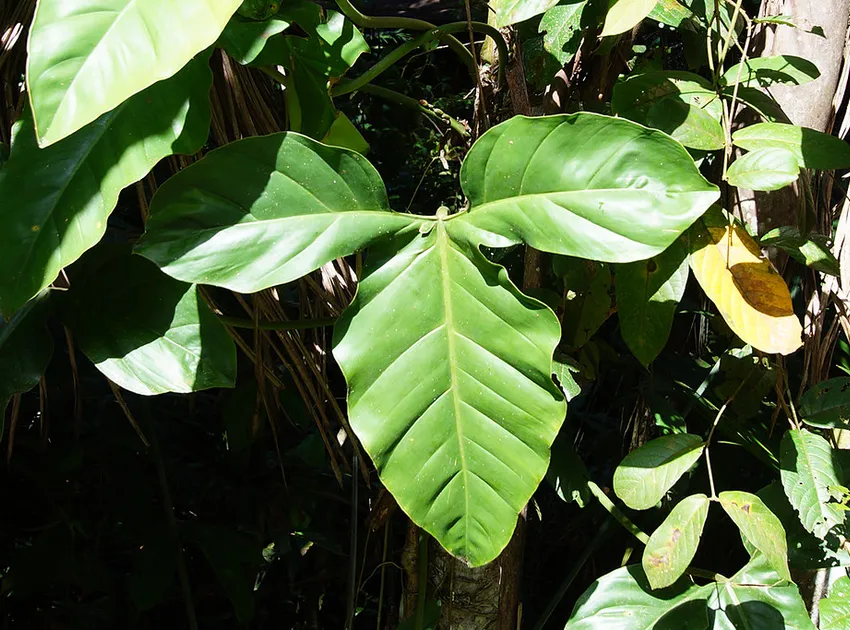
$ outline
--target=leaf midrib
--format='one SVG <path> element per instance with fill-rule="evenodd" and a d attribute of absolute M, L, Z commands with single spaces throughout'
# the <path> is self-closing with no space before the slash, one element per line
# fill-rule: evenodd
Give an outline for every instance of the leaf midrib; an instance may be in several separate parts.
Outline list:
<path fill-rule="evenodd" d="M 463 475 L 464 495 L 464 506 L 463 547 L 465 551 L 469 552 L 469 525 L 468 521 L 470 513 L 469 486 L 469 473 L 464 449 L 459 390 L 455 341 L 453 306 L 451 295 L 451 279 L 449 275 L 448 246 L 448 237 L 444 223 L 440 221 L 438 225 L 437 244 L 437 249 L 440 261 L 443 304 L 445 313 L 444 322 L 448 346 L 448 359 L 450 371 L 450 380 L 461 469 Z"/>

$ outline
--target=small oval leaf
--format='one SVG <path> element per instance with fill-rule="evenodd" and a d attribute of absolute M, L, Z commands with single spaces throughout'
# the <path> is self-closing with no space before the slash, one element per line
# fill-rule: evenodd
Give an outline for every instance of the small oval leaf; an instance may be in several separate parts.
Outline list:
<path fill-rule="evenodd" d="M 796 158 L 793 153 L 781 148 L 768 148 L 750 152 L 733 162 L 727 172 L 727 178 L 730 184 L 739 188 L 760 191 L 773 191 L 781 189 L 793 183 L 798 179 L 800 169 Z"/>
<path fill-rule="evenodd" d="M 684 573 L 695 555 L 707 517 L 710 501 L 705 494 L 697 494 L 686 498 L 679 502 L 664 521 L 655 531 L 650 538 L 643 553 L 642 566 L 653 589 L 663 588 L 673 585 Z"/>
<path fill-rule="evenodd" d="M 648 509 L 656 505 L 685 472 L 689 470 L 698 460 L 702 454 L 704 446 L 703 440 L 698 436 L 687 434 L 673 434 L 652 440 L 626 456 L 615 471 L 613 481 L 614 489 L 617 495 L 629 508 L 641 510 Z"/>

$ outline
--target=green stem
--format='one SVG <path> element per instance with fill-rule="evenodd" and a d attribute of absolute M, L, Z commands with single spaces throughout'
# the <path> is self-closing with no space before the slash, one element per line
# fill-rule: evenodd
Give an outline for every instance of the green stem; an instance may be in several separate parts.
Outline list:
<path fill-rule="evenodd" d="M 287 331 L 288 330 L 300 330 L 326 327 L 334 325 L 337 319 L 331 318 L 304 320 L 256 322 L 250 319 L 224 316 L 219 316 L 218 319 L 223 324 L 235 328 Z"/>
<path fill-rule="evenodd" d="M 288 130 L 297 132 L 301 132 L 302 122 L 302 112 L 297 92 L 294 88 L 292 78 L 283 74 L 276 69 L 270 66 L 265 66 L 260 68 L 263 72 L 282 85 L 285 89 L 285 93 L 288 123 Z"/>
<path fill-rule="evenodd" d="M 608 512 L 626 529 L 641 542 L 646 546 L 650 537 L 634 524 L 630 520 L 607 496 L 593 481 L 588 481 L 588 487 L 591 492 Z"/>
<path fill-rule="evenodd" d="M 363 28 L 384 28 L 391 29 L 395 28 L 419 31 L 426 31 L 434 29 L 435 25 L 429 22 L 413 18 L 368 16 L 364 14 L 351 4 L 350 0 L 336 0 L 337 5 L 342 13 L 352 22 L 356 25 Z M 456 52 L 468 69 L 473 77 L 478 77 L 478 70 L 473 56 L 457 38 L 448 35 L 440 39 Z"/>
<path fill-rule="evenodd" d="M 392 90 L 370 84 L 366 84 L 360 88 L 361 91 L 372 94 L 379 97 L 399 104 L 424 114 L 440 122 L 448 123 L 454 131 L 463 137 L 469 137 L 469 133 L 462 123 L 444 112 L 433 107 L 424 102 Z"/>
<path fill-rule="evenodd" d="M 479 22 L 459 22 L 432 29 L 395 49 L 358 77 L 337 84 L 331 91 L 331 95 L 335 97 L 350 93 L 371 82 L 412 51 L 429 42 L 442 37 L 447 34 L 466 31 L 469 27 L 476 32 L 485 33 L 496 41 L 499 52 L 499 82 L 503 80 L 505 63 L 507 63 L 508 53 L 507 45 L 498 30 L 487 24 Z"/>

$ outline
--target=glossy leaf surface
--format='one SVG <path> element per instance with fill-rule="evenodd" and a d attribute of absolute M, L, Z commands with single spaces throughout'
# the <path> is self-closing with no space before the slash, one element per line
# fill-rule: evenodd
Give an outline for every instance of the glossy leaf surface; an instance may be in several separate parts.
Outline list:
<path fill-rule="evenodd" d="M 616 297 L 621 333 L 630 350 L 643 365 L 647 365 L 655 359 L 667 343 L 676 311 L 684 293 L 689 275 L 687 248 L 682 242 L 677 240 L 664 252 L 648 260 L 619 265 L 615 270 L 616 282 Z"/>
<path fill-rule="evenodd" d="M 118 106 L 130 97 L 175 74 L 195 56 L 214 43 L 239 5 L 241 0 L 183 0 L 176 2 L 165 0 L 39 0 L 28 41 L 27 84 L 40 146 L 50 145 L 72 134 Z"/>
<path fill-rule="evenodd" d="M 489 5 L 490 10 L 494 12 L 493 21 L 493 25 L 498 28 L 502 28 L 525 20 L 545 12 L 549 9 L 558 4 L 559 0 L 490 0 Z"/>
<path fill-rule="evenodd" d="M 790 503 L 798 513 L 800 521 L 807 531 L 822 539 L 835 526 L 844 522 L 844 512 L 837 503 L 830 503 L 830 493 L 827 487 L 840 485 L 841 479 L 834 463 L 831 445 L 823 437 L 805 430 L 793 429 L 786 432 L 782 439 L 780 455 L 780 475 L 783 487 Z"/>
<path fill-rule="evenodd" d="M 461 169 L 462 188 L 471 202 L 471 210 L 458 218 L 476 230 L 481 243 L 493 247 L 504 247 L 521 242 L 548 252 L 610 262 L 628 262 L 648 258 L 665 250 L 718 196 L 717 189 L 702 177 L 684 148 L 665 134 L 627 121 L 593 114 L 584 113 L 537 118 L 515 117 L 489 130 L 474 144 Z"/>
<path fill-rule="evenodd" d="M 625 567 L 612 572 L 596 581 L 578 601 L 565 630 L 676 630 L 683 629 L 742 630 L 784 628 L 803 630 L 814 630 L 805 606 L 795 585 L 782 581 L 761 555 L 757 555 L 744 568 L 731 578 L 697 587 L 690 579 L 683 578 L 671 587 L 658 591 L 651 591 L 647 578 L 639 566 Z"/>
<path fill-rule="evenodd" d="M 655 506 L 681 477 L 686 472 L 697 462 L 703 452 L 704 444 L 699 436 L 688 434 L 673 434 L 654 439 L 627 455 L 615 471 L 613 481 L 614 489 L 618 497 L 628 506 L 633 509 L 644 510 Z"/>
<path fill-rule="evenodd" d="M 9 314 L 51 283 L 61 271 L 99 241 L 106 229 L 107 218 L 114 208 L 121 189 L 145 176 L 159 160 L 174 153 L 193 153 L 203 146 L 208 134 L 210 118 L 208 94 L 212 78 L 205 55 L 195 60 L 171 79 L 157 84 L 137 95 L 72 136 L 45 149 L 38 149 L 30 115 L 25 115 L 14 127 L 12 156 L 0 173 L 0 261 L 6 271 L 0 278 L 0 311 Z"/>
<path fill-rule="evenodd" d="M 832 584 L 828 597 L 819 601 L 820 623 L 821 630 L 842 630 L 850 626 L 850 577 L 842 576 Z"/>
<path fill-rule="evenodd" d="M 789 354 L 801 347 L 802 326 L 794 313 L 789 291 L 783 279 L 766 259 L 762 259 L 759 247 L 737 222 L 731 225 L 720 209 L 712 209 L 690 232 L 690 263 L 692 271 L 708 297 L 712 300 L 728 325 L 741 339 L 763 352 Z"/>
<path fill-rule="evenodd" d="M 82 283 L 75 283 L 64 300 L 63 318 L 72 331 L 81 349 L 102 373 L 119 386 L 142 395 L 154 395 L 169 392 L 187 393 L 217 387 L 233 387 L 236 375 L 236 350 L 232 338 L 198 293 L 196 287 L 173 279 L 165 275 L 150 262 L 138 256 L 126 255 L 110 259 Z"/>
<path fill-rule="evenodd" d="M 630 76 L 627 80 L 618 82 L 615 86 L 612 98 L 612 110 L 629 119 L 665 131 L 686 146 L 702 150 L 712 150 L 722 148 L 725 143 L 725 135 L 721 126 L 722 104 L 710 84 L 697 74 L 679 71 L 654 71 Z"/>
<path fill-rule="evenodd" d="M 742 64 L 737 64 L 728 69 L 721 78 L 721 83 L 725 86 L 732 86 L 737 84 L 748 87 L 769 87 L 775 84 L 802 85 L 818 78 L 820 73 L 815 65 L 807 59 L 790 55 L 759 57 L 749 59 Z"/>
<path fill-rule="evenodd" d="M 748 542 L 761 552 L 773 570 L 783 579 L 791 581 L 787 560 L 788 552 L 784 528 L 779 520 L 767 507 L 757 495 L 741 491 L 728 491 L 720 493 L 718 497 L 721 505 L 739 529 Z"/>
<path fill-rule="evenodd" d="M 800 170 L 797 159 L 791 151 L 781 148 L 766 148 L 750 152 L 740 157 L 732 163 L 727 172 L 727 177 L 730 184 L 743 189 L 762 191 L 772 191 L 781 189 L 793 183 L 798 179 Z"/>
<path fill-rule="evenodd" d="M 824 381 L 812 387 L 804 393 L 800 400 L 799 407 L 799 415 L 806 424 L 820 428 L 838 428 L 845 429 L 850 428 L 850 377 L 840 377 Z"/>
<path fill-rule="evenodd" d="M 31 302 L 19 311 L 8 321 L 0 320 L 0 435 L 2 435 L 3 421 L 6 408 L 13 395 L 29 391 L 38 384 L 51 359 L 53 351 L 53 342 L 45 324 L 48 314 L 46 295 Z"/>
<path fill-rule="evenodd" d="M 157 192 L 152 201 L 146 233 L 137 246 L 137 251 L 158 264 L 168 274 L 183 281 L 220 286 L 247 293 L 295 280 L 330 261 L 355 252 L 379 236 L 419 226 L 419 217 L 390 212 L 382 179 L 367 160 L 353 151 L 324 145 L 292 132 L 240 140 L 214 151 L 168 180 Z"/>
<path fill-rule="evenodd" d="M 510 540 L 519 513 L 547 471 L 550 447 L 564 418 L 565 402 L 551 376 L 551 356 L 560 336 L 557 318 L 546 306 L 521 294 L 511 283 L 504 268 L 490 263 L 465 237 L 463 225 L 454 220 L 439 221 L 427 235 L 411 234 L 402 241 L 388 241 L 378 252 L 373 249 L 355 299 L 336 328 L 334 354 L 349 384 L 348 404 L 352 426 L 377 467 L 381 479 L 405 512 L 450 552 L 476 567 L 493 560 Z"/>
<path fill-rule="evenodd" d="M 798 228 L 790 226 L 784 226 L 775 229 L 765 234 L 759 239 L 762 246 L 772 246 L 783 250 L 796 260 L 818 271 L 838 277 L 840 273 L 840 265 L 831 250 L 826 236 L 812 232 L 803 237 Z"/>
<path fill-rule="evenodd" d="M 733 135 L 733 144 L 750 151 L 757 151 L 763 149 L 784 149 L 794 154 L 801 168 L 828 170 L 846 168 L 850 167 L 850 145 L 837 137 L 811 129 L 783 123 L 759 123 L 736 131 Z"/>
<path fill-rule="evenodd" d="M 607 13 L 601 36 L 602 37 L 615 35 L 626 32 L 631 29 L 647 17 L 654 8 L 658 0 L 614 0 Z"/>
<path fill-rule="evenodd" d="M 708 513 L 710 502 L 706 495 L 700 494 L 687 497 L 678 503 L 663 522 L 650 537 L 643 554 L 642 563 L 643 569 L 652 588 L 657 589 L 670 586 L 679 580 L 691 562 L 697 550 Z"/>

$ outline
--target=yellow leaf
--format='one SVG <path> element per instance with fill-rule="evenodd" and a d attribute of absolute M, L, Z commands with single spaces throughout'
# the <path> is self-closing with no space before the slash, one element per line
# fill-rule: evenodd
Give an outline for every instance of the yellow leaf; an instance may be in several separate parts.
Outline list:
<path fill-rule="evenodd" d="M 793 310 L 790 294 L 787 285 L 768 260 L 762 258 L 759 247 L 738 223 L 731 225 L 721 209 L 714 207 L 690 229 L 690 267 L 706 294 L 715 304 L 728 325 L 743 341 L 766 353 L 790 354 L 800 348 L 802 328 Z"/>

